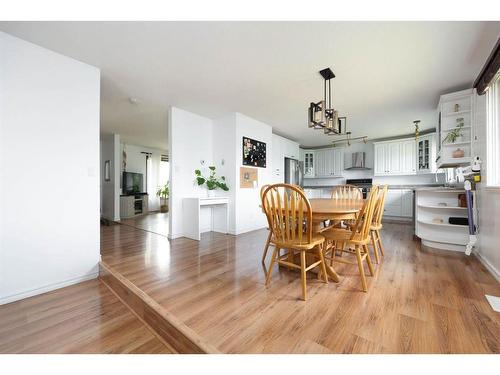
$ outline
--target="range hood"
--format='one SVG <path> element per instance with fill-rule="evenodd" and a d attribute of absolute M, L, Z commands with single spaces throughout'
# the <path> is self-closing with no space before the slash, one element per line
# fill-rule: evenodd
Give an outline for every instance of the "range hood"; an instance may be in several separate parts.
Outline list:
<path fill-rule="evenodd" d="M 371 168 L 367 168 L 365 162 L 365 152 L 356 152 L 352 153 L 352 162 L 351 167 L 347 168 L 344 169 L 346 170 L 371 170 Z"/>

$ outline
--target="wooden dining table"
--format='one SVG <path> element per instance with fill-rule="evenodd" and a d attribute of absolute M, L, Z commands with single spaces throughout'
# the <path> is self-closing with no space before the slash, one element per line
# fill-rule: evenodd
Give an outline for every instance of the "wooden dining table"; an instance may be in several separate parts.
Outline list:
<path fill-rule="evenodd" d="M 361 199 L 318 199 L 309 199 L 311 205 L 313 224 L 313 232 L 320 233 L 322 229 L 322 223 L 329 220 L 333 221 L 350 220 L 355 219 L 357 214 L 363 207 L 365 200 Z M 339 282 L 339 276 L 330 265 L 326 264 L 326 270 L 329 278 L 335 282 Z"/>

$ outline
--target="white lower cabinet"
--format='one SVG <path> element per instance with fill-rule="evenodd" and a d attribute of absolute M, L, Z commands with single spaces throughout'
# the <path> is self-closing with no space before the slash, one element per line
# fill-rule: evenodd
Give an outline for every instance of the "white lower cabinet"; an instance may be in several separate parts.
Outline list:
<path fill-rule="evenodd" d="M 409 189 L 390 189 L 387 193 L 385 202 L 384 213 L 385 216 L 401 217 L 406 218 L 411 218 L 413 215 L 413 191 Z"/>

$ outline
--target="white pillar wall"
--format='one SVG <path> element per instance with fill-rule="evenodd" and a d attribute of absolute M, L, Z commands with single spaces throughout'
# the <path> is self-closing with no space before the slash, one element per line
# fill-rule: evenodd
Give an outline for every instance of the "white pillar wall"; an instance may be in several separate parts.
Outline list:
<path fill-rule="evenodd" d="M 100 256 L 99 235 L 99 129 L 100 73 L 98 69 L 7 34 L 0 32 L 0 179 L 0 279 L 0 305 L 85 280 L 97 277 Z"/>

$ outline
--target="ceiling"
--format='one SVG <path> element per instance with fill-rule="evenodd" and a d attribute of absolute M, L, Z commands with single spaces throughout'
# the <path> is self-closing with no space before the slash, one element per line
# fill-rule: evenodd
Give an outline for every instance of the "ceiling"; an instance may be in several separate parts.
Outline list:
<path fill-rule="evenodd" d="M 331 66 L 337 77 L 332 80 L 333 104 L 347 120 L 348 127 L 355 136 L 366 135 L 372 139 L 412 133 L 414 119 L 421 119 L 421 129 L 435 128 L 437 119 L 435 111 L 439 94 L 470 87 L 500 34 L 500 22 L 0 22 L 0 30 L 95 66 L 101 68 L 101 133 L 117 132 L 126 142 L 165 149 L 167 144 L 167 106 L 176 106 L 213 119 L 235 110 L 271 125 L 274 132 L 298 141 L 305 146 L 327 145 L 333 138 L 307 127 L 307 107 L 311 101 L 319 101 L 323 94 L 323 82 L 318 70 Z M 129 102 L 128 97 L 138 98 L 139 103 L 135 105 Z"/>

